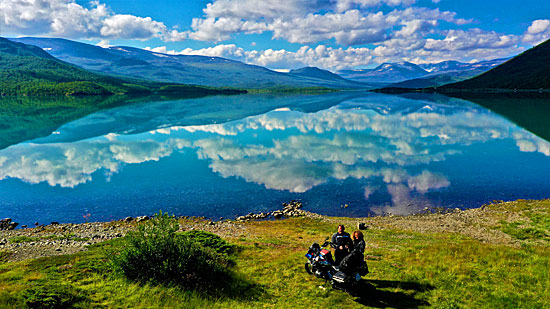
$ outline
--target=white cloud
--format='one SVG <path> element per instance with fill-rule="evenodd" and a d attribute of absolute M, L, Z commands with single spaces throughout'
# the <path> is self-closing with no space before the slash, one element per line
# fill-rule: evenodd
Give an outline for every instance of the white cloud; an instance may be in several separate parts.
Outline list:
<path fill-rule="evenodd" d="M 281 69 L 296 68 L 306 66 L 315 66 L 330 70 L 338 70 L 365 66 L 374 63 L 409 61 L 416 63 L 427 63 L 453 59 L 466 61 L 484 59 L 492 59 L 509 56 L 520 52 L 524 49 L 518 45 L 522 38 L 514 35 L 506 35 L 492 31 L 486 31 L 478 29 L 445 31 L 445 37 L 441 39 L 423 38 L 423 34 L 430 32 L 438 25 L 436 20 L 413 19 L 402 23 L 401 27 L 394 33 L 392 38 L 378 44 L 375 48 L 359 47 L 336 48 L 324 45 L 310 46 L 302 46 L 296 51 L 289 51 L 284 49 L 246 50 L 233 44 L 223 44 L 207 48 L 195 50 L 189 48 L 179 51 L 167 50 L 165 46 L 149 49 L 155 51 L 173 54 L 216 56 L 228 58 L 275 69 Z M 352 33 L 348 33 L 346 39 L 351 39 Z"/>
<path fill-rule="evenodd" d="M 177 54 L 220 56 L 277 69 L 285 69 L 306 66 L 317 66 L 325 69 L 334 70 L 369 66 L 375 63 L 406 61 L 417 63 L 437 62 L 445 60 L 457 60 L 468 61 L 511 56 L 524 50 L 519 44 L 537 44 L 550 37 L 550 20 L 544 19 L 534 21 L 522 36 L 475 29 L 451 29 L 456 25 L 472 23 L 472 19 L 461 18 L 454 12 L 415 6 L 416 0 L 262 0 L 214 0 L 204 8 L 202 17 L 193 19 L 190 31 L 178 31 L 177 27 L 170 28 L 162 22 L 151 18 L 117 13 L 110 10 L 108 6 L 98 1 L 92 1 L 88 7 L 79 4 L 74 0 L 0 0 L 0 27 L 4 33 L 12 35 L 44 35 L 78 39 L 98 39 L 103 47 L 108 40 L 127 39 L 147 40 L 157 38 L 167 42 L 190 39 L 217 42 L 228 40 L 239 33 L 270 33 L 273 39 L 285 40 L 292 43 L 309 44 L 294 51 L 282 49 L 247 50 L 233 44 L 223 44 L 198 50 L 188 49 L 173 51 L 161 46 L 150 48 L 155 51 Z M 375 46 L 354 48 L 358 44 L 372 44 Z M 330 47 L 333 41 L 345 47 Z"/>
<path fill-rule="evenodd" d="M 130 39 L 146 40 L 153 38 L 159 38 L 166 41 L 180 41 L 185 39 L 187 34 L 167 27 L 164 23 L 153 20 L 149 17 L 140 17 L 131 15 L 114 13 L 104 4 L 97 1 L 90 2 L 90 8 L 83 7 L 73 0 L 0 0 L 0 27 L 4 33 L 19 35 L 45 35 L 58 36 L 66 38 Z"/>
<path fill-rule="evenodd" d="M 467 31 L 461 30 L 450 30 L 446 32 L 446 38 L 439 40 L 431 39 L 427 39 L 424 48 L 427 50 L 433 50 L 440 51 L 444 50 L 448 51 L 453 50 L 493 49 L 507 48 L 512 47 L 518 43 L 520 39 L 519 37 L 512 35 L 504 35 L 491 31 L 484 31 L 480 29 L 471 29 Z"/>
<path fill-rule="evenodd" d="M 416 24 L 425 26 L 416 29 L 409 27 L 408 31 L 425 31 L 428 25 L 436 26 L 438 20 L 459 24 L 463 24 L 471 21 L 455 18 L 456 13 L 434 9 L 408 7 L 416 1 L 410 0 L 351 0 L 329 1 L 288 1 L 268 0 L 259 2 L 249 0 L 243 1 L 217 0 L 210 4 L 203 10 L 205 14 L 203 18 L 194 18 L 191 26 L 193 30 L 188 34 L 191 39 L 218 42 L 230 39 L 236 33 L 261 33 L 269 31 L 274 39 L 283 39 L 295 43 L 309 44 L 332 39 L 343 45 L 351 45 L 383 42 L 390 37 L 395 29 L 416 20 Z M 406 9 L 395 9 L 387 14 L 375 8 L 384 4 L 390 6 L 404 6 Z"/>
<path fill-rule="evenodd" d="M 528 43 L 532 43 L 532 44 L 536 45 L 550 38 L 550 20 L 546 19 L 542 20 L 537 20 L 533 21 L 531 25 L 528 28 L 526 32 L 523 37 L 523 40 Z"/>

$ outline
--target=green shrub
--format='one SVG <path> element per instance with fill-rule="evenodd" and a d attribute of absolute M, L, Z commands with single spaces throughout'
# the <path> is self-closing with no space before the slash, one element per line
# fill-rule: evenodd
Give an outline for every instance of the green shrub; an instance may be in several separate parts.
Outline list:
<path fill-rule="evenodd" d="M 219 287 L 228 282 L 231 277 L 228 258 L 224 255 L 219 254 L 211 248 L 205 247 L 191 237 L 177 233 L 178 223 L 171 217 L 161 212 L 153 219 L 139 226 L 136 231 L 129 232 L 125 240 L 124 249 L 117 255 L 111 255 L 111 263 L 114 269 L 131 280 L 141 282 L 147 282 L 157 284 L 175 285 L 191 289 L 209 291 Z"/>
<path fill-rule="evenodd" d="M 196 242 L 202 246 L 207 247 L 212 249 L 218 253 L 224 255 L 230 255 L 235 252 L 236 248 L 234 245 L 227 242 L 217 235 L 212 233 L 200 230 L 190 230 L 192 231 L 187 231 L 181 234 L 182 235 L 189 238 L 192 241 Z"/>
<path fill-rule="evenodd" d="M 85 300 L 86 298 L 82 295 L 82 291 L 72 286 L 64 284 L 60 282 L 49 282 L 42 280 L 34 283 L 32 287 L 22 292 L 21 296 L 21 300 L 24 305 L 29 308 L 72 308 L 75 304 Z"/>

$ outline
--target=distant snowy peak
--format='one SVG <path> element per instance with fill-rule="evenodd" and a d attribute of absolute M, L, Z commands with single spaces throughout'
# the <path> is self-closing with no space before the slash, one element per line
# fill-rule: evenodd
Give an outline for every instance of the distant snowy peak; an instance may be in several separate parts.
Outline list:
<path fill-rule="evenodd" d="M 465 63 L 451 60 L 437 63 L 421 64 L 419 65 L 408 62 L 388 63 L 381 64 L 373 69 L 343 70 L 338 72 L 339 75 L 347 79 L 364 82 L 372 82 L 389 84 L 401 82 L 414 79 L 431 77 L 446 74 L 450 74 L 448 78 L 442 80 L 448 79 L 448 82 L 456 81 L 459 76 L 470 77 L 487 71 L 499 65 L 509 59 L 493 59 L 495 60 L 484 61 L 473 63 Z"/>
<path fill-rule="evenodd" d="M 415 64 L 408 62 L 400 62 L 398 63 L 384 63 L 380 65 L 373 70 L 376 72 L 399 71 L 421 73 L 426 73 L 426 71 L 419 66 Z"/>
<path fill-rule="evenodd" d="M 501 59 L 497 59 L 472 63 L 464 63 L 456 61 L 445 61 L 437 63 L 423 64 L 418 65 L 425 70 L 430 73 L 438 73 L 438 74 L 446 72 L 455 72 L 475 70 L 488 70 L 501 64 L 510 58 L 503 58 Z"/>

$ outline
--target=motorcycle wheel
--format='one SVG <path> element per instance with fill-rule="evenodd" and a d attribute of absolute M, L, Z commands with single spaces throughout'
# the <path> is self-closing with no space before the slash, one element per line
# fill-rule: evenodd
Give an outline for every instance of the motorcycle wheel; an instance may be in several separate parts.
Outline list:
<path fill-rule="evenodd" d="M 305 269 L 308 274 L 313 275 L 313 269 L 312 269 L 313 267 L 311 263 L 307 262 L 306 262 L 304 266 L 305 266 Z"/>

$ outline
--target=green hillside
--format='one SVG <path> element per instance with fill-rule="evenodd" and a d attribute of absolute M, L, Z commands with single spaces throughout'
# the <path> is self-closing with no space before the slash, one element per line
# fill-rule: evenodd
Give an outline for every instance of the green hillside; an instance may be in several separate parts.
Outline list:
<path fill-rule="evenodd" d="M 438 89 L 447 90 L 457 89 L 461 90 L 470 89 L 516 89 L 527 90 L 550 89 L 550 40 L 528 50 L 508 61 L 485 73 L 468 80 L 439 87 Z"/>
<path fill-rule="evenodd" d="M 84 95 L 134 94 L 139 93 L 206 93 L 211 94 L 233 92 L 229 90 L 219 90 L 203 87 L 157 83 L 127 79 L 121 79 L 100 74 L 90 72 L 54 58 L 38 47 L 21 43 L 14 42 L 0 37 L 0 95 L 52 96 L 67 95 L 77 96 Z"/>

